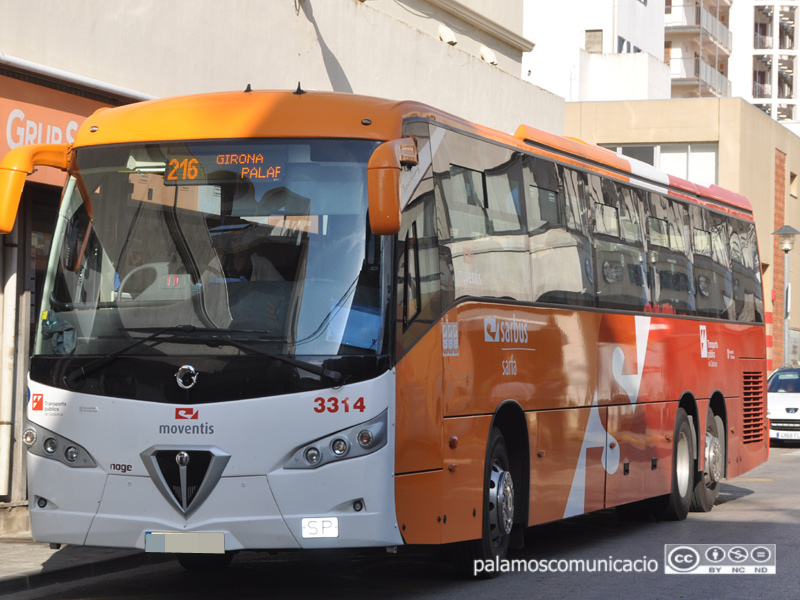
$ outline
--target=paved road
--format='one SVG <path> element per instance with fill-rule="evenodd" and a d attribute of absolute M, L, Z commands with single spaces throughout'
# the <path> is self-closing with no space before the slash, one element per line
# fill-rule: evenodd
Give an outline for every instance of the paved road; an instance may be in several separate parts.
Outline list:
<path fill-rule="evenodd" d="M 422 597 L 451 598 L 608 598 L 677 599 L 793 597 L 800 595 L 800 509 L 796 498 L 800 497 L 800 446 L 773 448 L 770 461 L 746 475 L 725 484 L 718 504 L 710 514 L 692 514 L 681 523 L 623 522 L 610 510 L 529 530 L 526 547 L 510 557 L 524 562 L 548 560 L 557 567 L 570 560 L 614 559 L 652 566 L 653 572 L 513 572 L 489 581 L 462 581 L 436 549 L 399 553 L 393 557 L 382 552 L 361 552 L 326 554 L 290 554 L 242 553 L 235 558 L 230 568 L 222 573 L 187 573 L 173 562 L 148 565 L 8 596 L 19 600 L 46 599 L 181 599 L 256 598 L 329 599 L 362 597 L 397 598 Z M 775 575 L 665 575 L 665 544 L 739 545 L 744 544 L 776 544 L 777 567 Z"/>

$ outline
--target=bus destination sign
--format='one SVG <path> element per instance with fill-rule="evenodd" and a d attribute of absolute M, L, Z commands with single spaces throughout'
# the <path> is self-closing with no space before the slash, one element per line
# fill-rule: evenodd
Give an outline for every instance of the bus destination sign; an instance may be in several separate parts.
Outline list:
<path fill-rule="evenodd" d="M 174 156 L 168 157 L 164 176 L 164 185 L 176 186 L 230 183 L 234 180 L 267 181 L 280 181 L 284 168 L 280 162 L 272 160 L 260 153 L 220 153 L 211 155 L 197 156 Z"/>

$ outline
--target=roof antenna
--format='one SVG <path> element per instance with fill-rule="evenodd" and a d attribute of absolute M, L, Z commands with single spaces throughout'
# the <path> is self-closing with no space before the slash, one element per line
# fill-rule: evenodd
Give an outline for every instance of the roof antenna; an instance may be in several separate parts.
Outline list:
<path fill-rule="evenodd" d="M 245 88 L 245 93 L 253 92 L 252 91 L 252 89 L 250 83 L 248 83 L 246 89 Z"/>
<path fill-rule="evenodd" d="M 292 93 L 295 95 L 301 95 L 306 93 L 306 91 L 301 88 L 301 85 L 299 81 L 298 84 L 297 89 Z"/>

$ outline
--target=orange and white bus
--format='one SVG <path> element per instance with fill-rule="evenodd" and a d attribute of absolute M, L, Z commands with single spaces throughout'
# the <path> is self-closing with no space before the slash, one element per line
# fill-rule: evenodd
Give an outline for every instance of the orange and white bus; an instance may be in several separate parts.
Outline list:
<path fill-rule="evenodd" d="M 766 460 L 764 304 L 752 209 L 746 198 L 714 186 L 700 187 L 593 146 L 523 126 L 508 136 L 421 104 L 303 90 L 292 93 L 251 91 L 170 98 L 99 111 L 85 121 L 72 144 L 16 147 L 0 162 L 0 232 L 12 229 L 26 175 L 42 165 L 68 172 L 49 260 L 30 371 L 26 433 L 31 529 L 37 541 L 173 551 L 187 568 L 226 563 L 235 550 L 401 546 L 405 544 L 457 544 L 465 560 L 502 558 L 530 526 L 610 507 L 649 511 L 662 518 L 684 519 L 690 509 L 710 511 L 723 478 L 737 476 Z"/>

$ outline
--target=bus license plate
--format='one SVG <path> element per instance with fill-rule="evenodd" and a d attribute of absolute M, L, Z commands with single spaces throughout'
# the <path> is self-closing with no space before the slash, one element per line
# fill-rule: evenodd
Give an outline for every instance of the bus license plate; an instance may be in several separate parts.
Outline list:
<path fill-rule="evenodd" d="M 303 518 L 301 522 L 302 528 L 302 538 L 334 538 L 338 537 L 338 517 L 322 517 L 320 518 Z"/>
<path fill-rule="evenodd" d="M 777 438 L 780 439 L 796 440 L 800 439 L 800 432 L 777 432 Z"/>
<path fill-rule="evenodd" d="M 192 553 L 221 554 L 225 553 L 224 532 L 145 532 L 145 552 L 158 553 Z"/>

